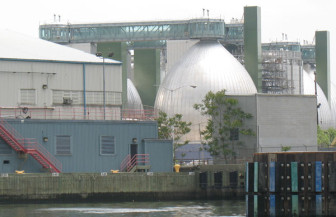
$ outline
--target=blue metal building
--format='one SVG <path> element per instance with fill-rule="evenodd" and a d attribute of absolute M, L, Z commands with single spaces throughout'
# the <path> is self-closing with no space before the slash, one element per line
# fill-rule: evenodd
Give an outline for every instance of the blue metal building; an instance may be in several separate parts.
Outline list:
<path fill-rule="evenodd" d="M 146 162 L 142 162 L 143 165 L 150 165 L 149 171 L 156 172 L 168 172 L 172 171 L 173 156 L 171 140 L 161 140 L 157 139 L 157 123 L 153 121 L 109 121 L 75 120 L 57 120 L 9 119 L 6 121 L 2 120 L 0 131 L 0 161 L 1 165 L 0 169 L 1 173 L 12 173 L 16 170 L 23 170 L 28 173 L 47 171 L 41 167 L 49 167 L 38 161 L 39 158 L 34 158 L 33 154 L 29 151 L 33 144 L 40 144 L 42 149 L 46 149 L 44 156 L 54 158 L 62 164 L 61 172 L 108 172 L 112 170 L 120 170 L 121 162 L 128 156 L 134 156 L 135 154 L 146 155 Z M 8 131 L 12 131 L 10 137 L 17 137 L 16 140 L 23 144 L 27 153 L 13 150 L 8 139 L 3 135 Z"/>

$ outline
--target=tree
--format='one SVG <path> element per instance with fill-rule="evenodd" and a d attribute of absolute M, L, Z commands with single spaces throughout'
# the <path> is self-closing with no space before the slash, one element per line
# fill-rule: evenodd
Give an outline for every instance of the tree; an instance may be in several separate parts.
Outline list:
<path fill-rule="evenodd" d="M 165 112 L 161 111 L 159 113 L 159 117 L 156 119 L 158 123 L 158 135 L 160 139 L 173 139 L 173 149 L 174 153 L 177 148 L 188 143 L 188 141 L 181 142 L 180 140 L 182 136 L 190 132 L 190 127 L 192 123 L 188 122 L 182 121 L 182 115 L 180 114 L 176 114 L 172 117 L 168 117 L 168 116 Z"/>
<path fill-rule="evenodd" d="M 202 115 L 209 117 L 207 124 L 205 128 L 201 133 L 203 137 L 207 143 L 207 149 L 211 155 L 216 156 L 222 156 L 227 163 L 229 158 L 227 157 L 236 158 L 235 147 L 243 144 L 239 139 L 239 134 L 248 135 L 254 135 L 254 133 L 251 129 L 244 127 L 244 121 L 253 117 L 250 113 L 245 113 L 242 109 L 238 107 L 238 100 L 231 97 L 229 97 L 225 94 L 225 90 L 221 90 L 216 93 L 211 92 L 211 91 L 207 93 L 201 104 L 195 104 L 194 107 L 196 110 L 200 111 Z"/>
<path fill-rule="evenodd" d="M 322 130 L 319 125 L 317 128 L 317 138 L 318 146 L 321 147 L 329 147 L 333 141 L 336 136 L 336 129 L 334 128 L 330 128 L 326 130 Z"/>

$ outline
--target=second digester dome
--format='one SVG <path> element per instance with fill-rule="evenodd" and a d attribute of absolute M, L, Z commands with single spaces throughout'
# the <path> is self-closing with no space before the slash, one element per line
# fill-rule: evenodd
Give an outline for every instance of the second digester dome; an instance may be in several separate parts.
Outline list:
<path fill-rule="evenodd" d="M 248 95 L 257 93 L 256 88 L 250 76 L 243 66 L 217 41 L 202 41 L 202 40 L 189 49 L 180 60 L 165 77 L 158 91 L 155 102 L 155 108 L 164 111 L 170 116 L 177 113 L 182 114 L 184 120 L 192 122 L 191 132 L 184 138 L 193 141 L 200 141 L 200 131 L 206 124 L 207 119 L 194 109 L 193 105 L 197 103 L 201 103 L 205 95 L 210 91 L 216 92 L 225 89 L 227 95 Z"/>

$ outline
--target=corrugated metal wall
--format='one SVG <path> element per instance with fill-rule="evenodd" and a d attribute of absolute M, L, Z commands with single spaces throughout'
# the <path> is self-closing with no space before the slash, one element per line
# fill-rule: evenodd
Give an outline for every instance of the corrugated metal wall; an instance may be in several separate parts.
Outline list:
<path fill-rule="evenodd" d="M 34 61 L 29 61 L 19 60 L 17 61 L 0 61 L 0 91 L 7 94 L 0 94 L 0 106 L 12 107 L 23 106 L 20 101 L 20 89 L 34 89 L 36 92 L 36 102 L 30 106 L 37 107 L 53 106 L 52 97 L 52 90 L 77 91 L 84 92 L 83 78 L 84 70 L 87 77 L 85 77 L 86 83 L 85 87 L 86 91 L 99 91 L 103 92 L 103 65 L 92 64 L 90 63 L 61 63 Z M 110 91 L 117 92 L 121 94 L 122 90 L 121 73 L 121 65 L 111 65 L 105 64 L 105 77 L 106 92 Z M 47 85 L 43 89 L 42 85 Z"/>
<path fill-rule="evenodd" d="M 144 151 L 150 155 L 150 161 L 153 166 L 151 171 L 156 172 L 166 172 L 171 170 L 172 155 L 166 153 L 172 153 L 172 143 L 164 140 L 152 140 L 148 143 L 142 140 L 146 138 L 157 138 L 157 126 L 156 122 L 109 121 L 78 121 L 24 120 L 23 123 L 19 120 L 7 120 L 24 138 L 35 138 L 41 144 L 63 164 L 63 168 L 62 172 L 103 172 L 112 170 L 119 170 L 121 161 L 130 153 L 130 145 L 135 137 L 139 145 L 138 152 L 140 155 Z M 24 170 L 27 172 L 41 172 L 41 167 L 32 157 L 28 156 L 28 159 L 18 159 L 17 154 L 13 150 L 12 154 L 0 155 L 1 168 L 3 172 L 13 172 L 16 170 Z M 71 155 L 56 155 L 56 137 L 61 135 L 71 136 Z M 115 136 L 115 155 L 100 155 L 100 136 Z M 47 137 L 48 141 L 44 142 L 42 137 Z M 6 164 L 6 159 L 11 162 Z M 1 142 L 0 145 L 8 145 Z"/>

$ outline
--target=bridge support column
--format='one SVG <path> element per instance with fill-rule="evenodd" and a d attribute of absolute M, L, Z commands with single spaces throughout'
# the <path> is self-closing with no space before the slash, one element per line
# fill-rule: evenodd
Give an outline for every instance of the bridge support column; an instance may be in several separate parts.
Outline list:
<path fill-rule="evenodd" d="M 139 49 L 134 51 L 134 82 L 137 89 L 142 100 L 143 105 L 154 106 L 155 99 L 159 83 L 160 85 L 160 49 Z"/>
<path fill-rule="evenodd" d="M 261 13 L 260 7 L 254 6 L 249 7 L 244 7 L 244 57 L 245 67 L 252 79 L 258 91 L 258 92 L 262 92 L 262 80 L 261 63 L 262 59 L 261 52 Z"/>
<path fill-rule="evenodd" d="M 101 52 L 102 54 L 105 58 L 110 58 L 122 62 L 122 103 L 123 107 L 128 104 L 127 103 L 127 84 L 128 64 L 128 53 L 127 44 L 124 42 L 104 42 L 100 43 L 97 43 L 97 52 Z M 110 54 L 113 53 L 113 57 L 109 57 L 109 53 Z"/>
<path fill-rule="evenodd" d="M 329 31 L 317 31 L 315 32 L 316 59 L 316 73 L 317 83 L 319 84 L 330 104 L 331 100 L 330 93 L 330 36 Z"/>

